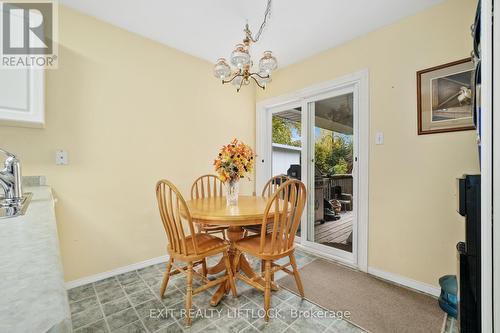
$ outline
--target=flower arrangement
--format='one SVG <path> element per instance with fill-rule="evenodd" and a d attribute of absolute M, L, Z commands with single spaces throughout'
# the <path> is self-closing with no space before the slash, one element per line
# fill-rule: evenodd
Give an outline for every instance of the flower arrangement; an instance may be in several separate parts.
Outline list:
<path fill-rule="evenodd" d="M 237 139 L 233 139 L 229 144 L 222 147 L 217 157 L 214 161 L 215 170 L 218 174 L 221 181 L 225 183 L 228 182 L 237 181 L 241 178 L 244 178 L 247 173 L 251 173 L 253 170 L 255 162 L 255 155 L 251 147 L 242 142 Z"/>
<path fill-rule="evenodd" d="M 253 172 L 255 161 L 255 155 L 251 147 L 240 141 L 233 139 L 229 144 L 222 147 L 217 157 L 214 161 L 215 170 L 218 174 L 220 179 L 226 186 L 226 197 L 228 205 L 236 205 L 238 200 L 239 184 L 239 180 L 245 177 L 245 175 Z"/>

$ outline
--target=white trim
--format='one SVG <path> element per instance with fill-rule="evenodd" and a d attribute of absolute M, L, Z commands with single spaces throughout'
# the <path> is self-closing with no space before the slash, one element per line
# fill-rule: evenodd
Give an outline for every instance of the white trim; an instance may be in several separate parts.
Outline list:
<path fill-rule="evenodd" d="M 370 111 L 369 72 L 367 70 L 360 73 L 359 86 L 359 99 L 358 139 L 360 143 L 358 146 L 358 194 L 358 206 L 357 227 L 358 225 L 357 240 L 358 266 L 361 271 L 367 272 L 368 268 L 369 218 L 369 169 L 370 163 L 369 159 L 370 141 Z"/>
<path fill-rule="evenodd" d="M 270 177 L 271 163 L 269 134 L 270 115 L 268 111 L 277 112 L 293 107 L 301 106 L 302 112 L 303 136 L 308 113 L 306 101 L 311 100 L 349 86 L 355 86 L 359 95 L 358 122 L 358 134 L 359 145 L 357 166 L 358 170 L 358 208 L 356 240 L 356 245 L 354 260 L 360 270 L 366 272 L 368 268 L 368 238 L 369 216 L 369 152 L 370 142 L 369 99 L 369 69 L 365 69 L 336 79 L 321 83 L 284 95 L 267 99 L 256 104 L 256 142 L 257 154 L 260 154 L 256 168 L 256 191 L 259 192 Z M 302 174 L 307 175 L 308 148 L 302 144 Z M 305 222 L 303 221 L 302 230 L 305 230 Z M 307 186 L 307 178 L 302 177 Z M 303 243 L 308 242 L 304 239 L 300 239 Z"/>
<path fill-rule="evenodd" d="M 324 255 L 335 256 L 336 253 L 330 248 L 325 247 L 310 241 L 311 235 L 314 235 L 315 223 L 315 162 L 315 120 L 316 106 L 315 101 L 308 98 L 304 98 L 303 103 L 303 110 L 305 110 L 303 126 L 303 135 L 306 139 L 306 142 L 303 142 L 304 152 L 302 155 L 302 164 L 303 168 L 302 179 L 308 190 L 305 210 L 307 214 L 301 221 L 301 243 L 304 247 L 319 250 L 323 249 Z M 343 256 L 339 256 L 338 260 L 348 260 L 351 264 L 355 264 L 355 260 L 353 255 L 349 252 L 349 259 Z M 343 251 L 337 251 L 343 254 Z M 324 96 L 323 98 L 328 98 Z"/>
<path fill-rule="evenodd" d="M 82 278 L 66 282 L 65 285 L 66 289 L 70 289 L 87 284 L 95 282 L 117 275 L 140 269 L 153 265 L 168 261 L 169 257 L 168 255 L 152 258 L 141 262 L 121 267 L 100 273 Z"/>
<path fill-rule="evenodd" d="M 384 271 L 373 267 L 368 267 L 368 273 L 379 278 L 389 281 L 420 292 L 436 297 L 439 297 L 441 291 L 438 287 L 402 276 Z"/>
<path fill-rule="evenodd" d="M 299 103 L 302 99 L 309 98 L 316 96 L 337 88 L 348 85 L 354 81 L 365 78 L 368 79 L 369 75 L 368 69 L 364 69 L 335 79 L 310 86 L 294 92 L 274 97 L 261 101 L 256 104 L 257 111 L 261 111 L 265 109 L 281 107 L 285 110 L 289 104 L 294 104 Z"/>
<path fill-rule="evenodd" d="M 495 88 L 497 93 L 493 95 L 493 108 L 492 114 L 494 114 L 492 128 L 497 130 L 492 130 L 493 142 L 493 149 L 492 153 L 493 159 L 492 173 L 493 183 L 492 193 L 493 215 L 493 254 L 498 254 L 493 256 L 493 279 L 492 284 L 493 294 L 493 298 L 492 302 L 493 306 L 492 324 L 495 332 L 500 332 L 500 254 L 500 217 L 500 175 L 498 171 L 500 167 L 500 95 L 497 88 L 500 84 L 500 43 L 498 37 L 500 34 L 500 23 L 498 20 L 498 10 L 496 10 L 497 15 L 496 24 L 493 25 L 493 36 L 495 36 L 492 47 L 494 57 L 490 63 L 493 67 L 493 79 L 492 86 L 486 87 L 482 84 L 483 90 L 488 90 L 487 94 L 492 94 Z M 483 0 L 485 9 L 493 7 L 490 0 Z M 482 304 L 483 308 L 487 304 Z M 484 324 L 484 318 L 482 323 Z"/>
<path fill-rule="evenodd" d="M 493 92 L 493 57 L 493 30 L 491 14 L 492 12 L 492 1 L 488 0 L 483 0 L 481 4 L 481 62 L 482 70 L 481 77 L 482 81 L 481 98 L 481 212 L 481 326 L 482 332 L 488 333 L 493 331 L 493 288 L 492 277 L 493 273 L 492 222 L 492 203 L 493 163 L 492 152 L 493 136 L 492 132 L 493 128 L 493 112 L 492 108 Z"/>
<path fill-rule="evenodd" d="M 341 264 L 341 265 L 358 270 L 360 269 L 356 266 L 358 265 L 353 264 L 351 260 L 340 257 L 336 255 L 333 255 L 320 249 L 313 247 L 306 246 L 300 243 L 296 243 L 296 247 L 300 249 L 301 251 L 315 255 L 319 257 L 335 263 Z"/>

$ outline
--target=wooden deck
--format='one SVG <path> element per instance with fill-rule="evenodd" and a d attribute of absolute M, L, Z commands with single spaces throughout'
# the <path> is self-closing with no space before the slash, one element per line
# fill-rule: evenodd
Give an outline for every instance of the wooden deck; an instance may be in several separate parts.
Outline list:
<path fill-rule="evenodd" d="M 339 220 L 326 222 L 323 224 L 315 224 L 315 242 L 323 244 L 329 246 L 338 248 L 347 251 L 352 252 L 352 243 L 348 243 L 347 241 L 353 229 L 353 211 L 341 212 L 341 217 Z"/>

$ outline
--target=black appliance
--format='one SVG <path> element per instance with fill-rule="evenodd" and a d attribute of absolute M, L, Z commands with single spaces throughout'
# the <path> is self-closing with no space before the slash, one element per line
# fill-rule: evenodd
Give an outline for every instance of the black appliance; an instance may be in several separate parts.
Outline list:
<path fill-rule="evenodd" d="M 460 333 L 481 333 L 481 212 L 480 208 L 481 204 L 481 189 L 480 184 L 481 180 L 480 175 L 465 175 L 457 180 L 458 192 L 457 194 L 458 202 L 457 212 L 461 215 L 465 217 L 465 242 L 458 242 L 457 247 L 459 262 L 459 311 Z"/>
<path fill-rule="evenodd" d="M 301 178 L 301 166 L 297 164 L 292 164 L 287 171 L 287 175 L 288 177 L 300 180 Z"/>
<path fill-rule="evenodd" d="M 314 196 L 315 210 L 315 222 L 318 222 L 322 224 L 325 223 L 325 214 L 333 215 L 329 209 L 328 202 L 326 207 L 325 204 L 325 189 L 328 185 L 328 178 L 324 175 L 322 173 L 318 167 L 316 167 L 315 170 Z M 287 176 L 296 179 L 301 180 L 301 166 L 298 164 L 292 164 L 287 171 Z"/>

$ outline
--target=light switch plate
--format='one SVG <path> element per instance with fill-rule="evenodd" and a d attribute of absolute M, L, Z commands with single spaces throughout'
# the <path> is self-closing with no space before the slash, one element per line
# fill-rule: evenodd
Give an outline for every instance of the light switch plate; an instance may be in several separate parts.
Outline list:
<path fill-rule="evenodd" d="M 57 150 L 56 153 L 56 165 L 67 165 L 68 163 L 68 155 L 67 151 L 63 150 Z"/>
<path fill-rule="evenodd" d="M 383 145 L 384 143 L 384 136 L 383 132 L 377 132 L 376 134 L 375 141 L 376 145 Z"/>

